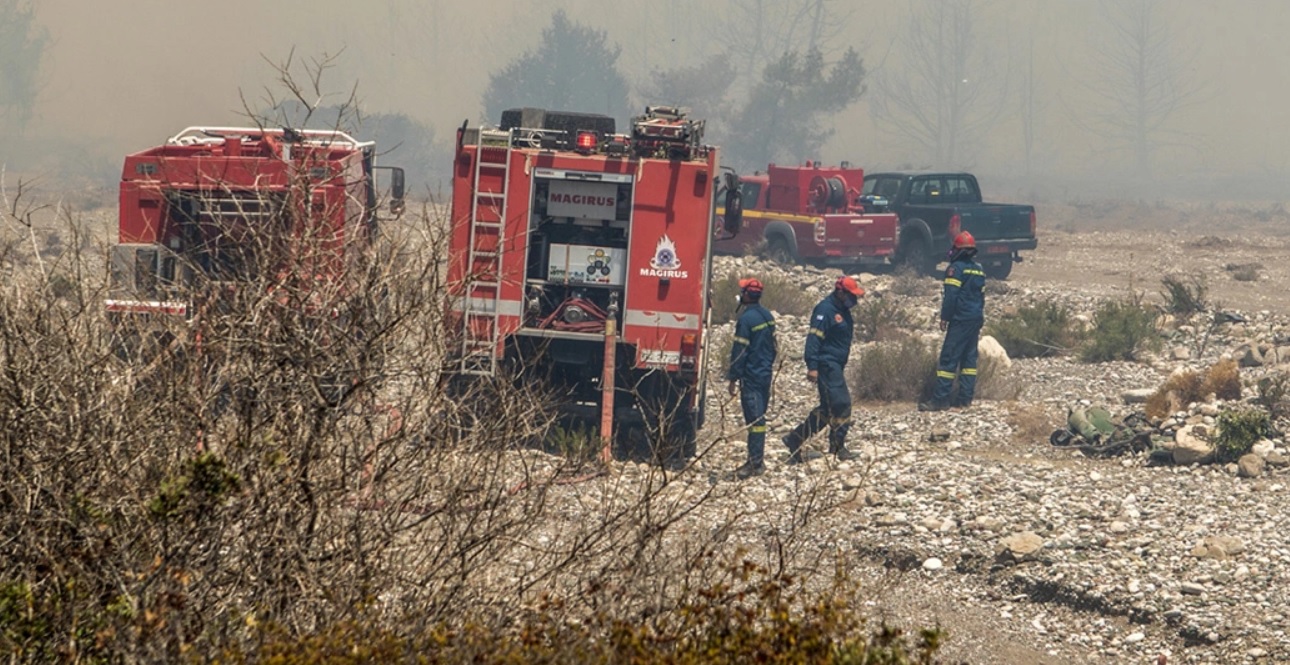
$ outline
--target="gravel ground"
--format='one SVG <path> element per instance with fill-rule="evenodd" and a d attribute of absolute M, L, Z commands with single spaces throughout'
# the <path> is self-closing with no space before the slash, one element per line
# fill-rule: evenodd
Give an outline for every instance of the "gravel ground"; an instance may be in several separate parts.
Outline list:
<path fill-rule="evenodd" d="M 804 416 L 815 400 L 800 363 L 805 317 L 781 317 L 780 348 L 790 359 L 776 377 L 765 475 L 740 483 L 724 478 L 746 454 L 737 404 L 711 388 L 705 441 L 716 441 L 710 452 L 681 474 L 678 493 L 713 492 L 703 511 L 686 520 L 684 529 L 726 533 L 733 543 L 758 552 L 799 508 L 804 488 L 816 488 L 830 508 L 813 516 L 809 529 L 816 552 L 842 551 L 870 592 L 857 599 L 871 614 L 909 625 L 941 624 L 950 634 L 941 656 L 976 663 L 1166 662 L 1185 663 L 1290 662 L 1290 538 L 1287 534 L 1290 475 L 1285 466 L 1268 465 L 1254 478 L 1238 476 L 1236 465 L 1149 466 L 1145 454 L 1099 459 L 1048 444 L 1047 433 L 1063 424 L 1069 406 L 1104 403 L 1122 416 L 1133 410 L 1121 398 L 1126 391 L 1157 388 L 1177 367 L 1204 369 L 1223 357 L 1243 360 L 1244 399 L 1252 398 L 1256 378 L 1278 371 L 1278 348 L 1290 340 L 1285 294 L 1270 287 L 1285 277 L 1272 260 L 1284 243 L 1271 237 L 1222 238 L 1158 232 L 1072 231 L 1051 233 L 1008 282 L 990 286 L 989 317 L 999 317 L 1038 297 L 1054 297 L 1086 316 L 1100 299 L 1138 291 L 1159 304 L 1160 277 L 1181 268 L 1206 279 L 1214 308 L 1246 317 L 1248 322 L 1217 326 L 1173 321 L 1165 327 L 1163 351 L 1138 363 L 1084 364 L 1068 358 L 1014 360 L 1006 376 L 1018 399 L 1005 401 L 980 400 L 970 409 L 922 415 L 910 404 L 857 404 L 850 446 L 864 457 L 848 464 L 825 457 L 799 467 L 786 467 L 779 437 Z M 751 258 L 719 258 L 718 275 L 780 272 L 822 296 L 838 271 L 781 267 Z M 927 296 L 888 296 L 929 318 L 940 297 L 931 278 Z M 1229 265 L 1263 262 L 1257 281 L 1233 280 Z M 1197 405 L 1179 417 L 1211 422 L 1223 404 Z M 890 290 L 894 275 L 863 275 L 870 291 Z M 1284 462 L 1285 441 L 1276 438 L 1263 451 L 1269 461 Z M 713 333 L 718 347 L 732 326 L 725 324 Z M 623 474 L 645 474 L 639 466 L 625 465 Z M 1290 345 L 1279 357 L 1290 362 Z M 821 435 L 811 445 L 823 450 Z"/>

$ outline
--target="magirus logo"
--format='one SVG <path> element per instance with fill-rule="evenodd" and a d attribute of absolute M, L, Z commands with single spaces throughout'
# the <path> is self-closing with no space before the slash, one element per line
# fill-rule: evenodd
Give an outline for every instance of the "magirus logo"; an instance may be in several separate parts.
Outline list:
<path fill-rule="evenodd" d="M 675 243 L 665 233 L 659 240 L 653 257 L 650 262 L 650 268 L 642 268 L 640 272 L 641 276 L 686 279 L 689 272 L 680 270 L 681 263 L 677 254 Z"/>

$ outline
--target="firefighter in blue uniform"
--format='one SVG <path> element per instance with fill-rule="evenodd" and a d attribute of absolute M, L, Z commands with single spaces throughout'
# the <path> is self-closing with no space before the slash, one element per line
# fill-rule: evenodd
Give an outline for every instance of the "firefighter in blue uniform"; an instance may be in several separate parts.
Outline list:
<path fill-rule="evenodd" d="M 938 411 L 953 407 L 969 407 L 973 401 L 978 365 L 978 341 L 984 318 L 984 299 L 985 273 L 982 266 L 975 261 L 977 251 L 973 236 L 965 230 L 954 239 L 948 268 L 945 275 L 939 328 L 946 333 L 937 366 L 937 380 L 932 400 L 919 404 L 919 411 Z M 958 380 L 958 395 L 951 400 L 951 394 L 956 376 Z"/>
<path fill-rule="evenodd" d="M 850 352 L 854 326 L 851 310 L 865 292 L 853 278 L 844 276 L 836 280 L 833 292 L 816 306 L 812 313 L 806 340 L 804 358 L 808 369 L 807 380 L 816 384 L 820 404 L 812 410 L 805 421 L 783 439 L 790 452 L 789 464 L 797 464 L 805 461 L 801 447 L 804 441 L 827 427 L 829 431 L 829 452 L 841 460 L 850 460 L 858 457 L 846 448 L 846 437 L 850 426 L 851 402 L 844 371 Z"/>
<path fill-rule="evenodd" d="M 747 307 L 737 320 L 727 375 L 729 393 L 733 396 L 738 388 L 740 395 L 740 402 L 748 431 L 747 440 L 748 454 L 747 461 L 735 471 L 735 477 L 741 480 L 761 474 L 764 470 L 764 446 L 767 427 L 765 417 L 769 402 L 774 362 L 777 354 L 774 317 L 760 302 L 764 287 L 758 279 L 740 279 L 740 303 Z"/>

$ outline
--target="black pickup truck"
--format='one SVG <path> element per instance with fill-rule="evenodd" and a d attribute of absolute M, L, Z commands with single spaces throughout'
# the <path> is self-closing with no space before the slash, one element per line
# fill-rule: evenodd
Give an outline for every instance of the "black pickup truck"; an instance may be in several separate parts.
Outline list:
<path fill-rule="evenodd" d="M 865 173 L 862 195 L 886 200 L 888 206 L 900 219 L 899 244 L 895 260 L 929 273 L 945 259 L 953 238 L 961 231 L 969 231 L 975 239 L 978 249 L 977 259 L 991 278 L 1004 279 L 1010 274 L 1014 261 L 1022 261 L 1019 251 L 1037 248 L 1035 212 L 1033 206 L 983 202 L 976 176 L 961 172 L 917 172 Z"/>

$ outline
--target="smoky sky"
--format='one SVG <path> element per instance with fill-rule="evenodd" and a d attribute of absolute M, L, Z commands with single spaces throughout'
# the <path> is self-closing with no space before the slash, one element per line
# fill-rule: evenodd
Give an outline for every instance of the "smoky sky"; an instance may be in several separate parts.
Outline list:
<path fill-rule="evenodd" d="M 573 20 L 607 31 L 609 40 L 621 46 L 620 69 L 632 84 L 645 81 L 651 71 L 696 63 L 724 48 L 719 35 L 747 29 L 738 10 L 758 0 L 663 1 L 650 2 L 475 0 L 310 0 L 191 2 L 168 0 L 38 0 L 37 19 L 50 32 L 51 44 L 41 71 L 42 87 L 27 137 L 84 145 L 95 154 L 112 156 L 148 147 L 190 124 L 244 124 L 243 99 L 257 107 L 275 87 L 273 63 L 282 63 L 292 51 L 298 64 L 334 54 L 335 66 L 324 74 L 324 100 L 340 103 L 356 84 L 361 107 L 368 112 L 399 112 L 433 125 L 443 138 L 465 119 L 479 121 L 488 74 L 537 44 L 554 10 L 562 7 Z M 1179 50 L 1192 53 L 1188 71 L 1198 94 L 1168 120 L 1172 138 L 1161 174 L 1202 172 L 1290 174 L 1290 132 L 1284 128 L 1290 86 L 1290 3 L 1279 0 L 1170 0 L 1162 4 Z M 1034 125 L 1046 166 L 1056 172 L 1095 171 L 1120 159 L 1105 143 L 1105 133 L 1089 122 L 1090 87 L 1100 84 L 1090 66 L 1103 33 L 1098 2 L 1079 0 L 980 0 L 975 38 L 1014 81 L 1003 94 L 1016 95 L 1015 77 L 1032 52 L 1040 109 Z M 898 71 L 904 55 L 896 38 L 912 7 L 908 2 L 828 2 L 840 17 L 824 46 L 835 54 L 853 45 L 869 67 Z M 868 108 L 873 86 L 860 101 L 831 120 L 835 135 L 817 159 L 846 160 L 872 168 L 917 163 L 908 146 L 876 123 Z M 1014 167 L 1020 155 L 1021 123 L 1011 101 L 963 166 L 1002 172 Z"/>

